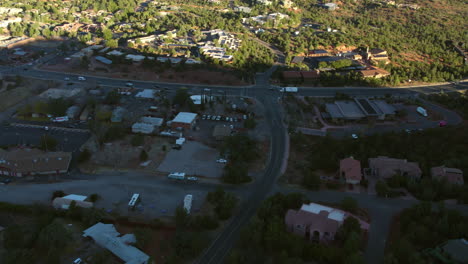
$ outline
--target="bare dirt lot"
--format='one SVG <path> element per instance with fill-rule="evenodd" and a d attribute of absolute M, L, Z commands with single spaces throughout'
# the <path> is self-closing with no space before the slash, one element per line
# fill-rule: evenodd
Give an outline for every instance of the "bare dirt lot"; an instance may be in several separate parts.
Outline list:
<path fill-rule="evenodd" d="M 171 150 L 158 168 L 158 171 L 170 173 L 171 172 L 184 172 L 190 175 L 195 175 L 209 177 L 221 177 L 224 165 L 215 162 L 219 155 L 218 151 L 195 141 L 189 141 L 184 144 L 181 150 Z"/>
<path fill-rule="evenodd" d="M 0 111 L 3 111 L 17 104 L 23 100 L 34 95 L 38 92 L 43 90 L 47 88 L 47 85 L 45 81 L 38 81 L 22 80 L 22 82 L 20 83 L 4 81 L 3 87 L 0 85 Z"/>
<path fill-rule="evenodd" d="M 130 142 L 133 135 L 129 135 L 125 139 L 105 144 L 101 148 L 97 149 L 94 142 L 92 140 L 87 143 L 86 147 L 91 150 L 95 150 L 92 157 L 88 163 L 83 166 L 86 171 L 94 171 L 100 168 L 131 169 L 142 169 L 154 172 L 164 158 L 171 145 L 173 140 L 169 138 L 146 136 L 145 137 L 143 146 L 132 146 Z M 142 150 L 147 151 L 149 164 L 145 167 L 139 166 L 142 162 L 139 158 Z"/>

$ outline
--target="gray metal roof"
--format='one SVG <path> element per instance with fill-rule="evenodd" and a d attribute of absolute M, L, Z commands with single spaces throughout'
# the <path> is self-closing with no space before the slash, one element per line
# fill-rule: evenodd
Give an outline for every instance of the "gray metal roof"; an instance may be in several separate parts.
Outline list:
<path fill-rule="evenodd" d="M 90 237 L 94 239 L 96 243 L 110 251 L 121 259 L 127 264 L 146 264 L 150 257 L 138 249 L 134 247 L 127 244 L 127 243 L 136 241 L 133 235 L 127 235 L 121 236 L 119 232 L 115 229 L 114 225 L 110 224 L 97 223 L 97 224 L 83 231 L 83 237 Z"/>

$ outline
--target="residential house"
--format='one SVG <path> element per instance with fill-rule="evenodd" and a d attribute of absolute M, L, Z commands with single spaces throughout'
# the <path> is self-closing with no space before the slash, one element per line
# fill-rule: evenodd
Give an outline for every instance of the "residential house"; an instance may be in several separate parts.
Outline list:
<path fill-rule="evenodd" d="M 454 184 L 463 185 L 464 183 L 463 171 L 459 169 L 453 168 L 448 168 L 444 166 L 438 166 L 440 167 L 435 167 L 431 168 L 431 175 L 433 179 L 440 179 L 438 180 L 446 179 L 449 183 Z"/>
<path fill-rule="evenodd" d="M 313 51 L 309 51 L 308 56 L 309 57 L 324 57 L 331 56 L 331 55 L 328 51 L 324 50 L 311 50 Z"/>
<path fill-rule="evenodd" d="M 422 172 L 417 162 L 409 162 L 405 159 L 401 159 L 391 158 L 384 156 L 380 156 L 376 158 L 369 158 L 368 162 L 371 175 L 381 179 L 387 179 L 392 177 L 397 174 L 401 174 L 414 180 L 420 179 Z"/>
<path fill-rule="evenodd" d="M 282 75 L 283 79 L 291 81 L 295 81 L 299 82 L 302 81 L 302 77 L 301 72 L 297 71 L 285 71 L 281 73 L 283 74 Z"/>
<path fill-rule="evenodd" d="M 373 67 L 372 68 L 364 70 L 360 70 L 359 72 L 363 78 L 383 78 L 390 75 L 391 74 L 387 71 L 379 68 Z"/>
<path fill-rule="evenodd" d="M 62 174 L 68 172 L 69 167 L 72 157 L 71 152 L 47 152 L 37 149 L 22 148 L 24 149 L 16 148 L 18 149 L 6 150 L 0 149 L 0 175 L 13 176 L 20 177 L 24 176 L 37 175 Z"/>
<path fill-rule="evenodd" d="M 319 77 L 320 79 L 320 71 L 318 70 L 312 70 L 310 71 L 302 71 L 300 72 L 302 77 L 304 81 L 305 82 L 318 79 Z"/>
<path fill-rule="evenodd" d="M 367 230 L 369 229 L 369 224 L 349 213 L 338 209 L 314 203 L 303 204 L 300 210 L 288 210 L 285 217 L 285 221 L 288 231 L 304 237 L 309 240 L 316 241 L 326 241 L 333 240 L 339 228 L 347 217 L 355 217 L 359 222 L 362 229 Z"/>
<path fill-rule="evenodd" d="M 304 57 L 300 56 L 294 56 L 292 60 L 291 59 L 291 64 L 299 64 L 303 62 L 304 61 Z"/>
<path fill-rule="evenodd" d="M 359 184 L 362 178 L 361 167 L 360 161 L 356 160 L 352 157 L 348 158 L 346 158 L 341 160 L 340 162 L 339 177 L 344 180 L 348 184 Z"/>
<path fill-rule="evenodd" d="M 267 6 L 272 4 L 273 2 L 269 0 L 258 0 L 256 1 L 258 4 L 262 4 Z"/>
<path fill-rule="evenodd" d="M 324 3 L 326 4 L 322 4 L 321 6 L 326 9 L 330 11 L 333 11 L 337 9 L 337 4 L 335 3 Z"/>
<path fill-rule="evenodd" d="M 234 6 L 234 11 L 236 12 L 251 13 L 251 8 L 243 6 L 236 6 L 235 8 Z"/>
<path fill-rule="evenodd" d="M 383 62 L 386 64 L 388 64 L 390 62 L 387 51 L 382 49 L 376 48 L 370 50 L 367 48 L 365 55 L 366 58 L 371 61 L 375 63 Z"/>
<path fill-rule="evenodd" d="M 448 256 L 457 263 L 465 264 L 468 263 L 468 241 L 465 239 L 451 239 L 453 240 L 448 240 L 445 244 L 440 247 L 441 251 Z"/>
<path fill-rule="evenodd" d="M 107 249 L 122 260 L 125 264 L 151 264 L 147 262 L 150 258 L 150 257 L 132 245 L 136 243 L 136 237 L 132 234 L 126 234 L 122 236 L 115 228 L 113 224 L 104 224 L 100 222 L 83 231 L 83 237 L 89 237 L 93 239 L 98 245 Z"/>
<path fill-rule="evenodd" d="M 12 17 L 14 18 L 10 18 L 3 20 L 0 21 L 0 28 L 4 28 L 8 27 L 9 24 L 14 23 L 18 23 L 22 21 L 22 18 L 18 17 Z"/>

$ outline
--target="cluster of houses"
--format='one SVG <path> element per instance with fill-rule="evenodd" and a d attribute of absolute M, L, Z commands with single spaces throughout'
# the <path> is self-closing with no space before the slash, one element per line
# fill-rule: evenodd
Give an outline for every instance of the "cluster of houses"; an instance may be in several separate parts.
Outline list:
<path fill-rule="evenodd" d="M 350 66 L 338 69 L 342 72 L 345 71 L 356 71 L 364 78 L 383 78 L 389 76 L 390 72 L 372 65 L 382 64 L 380 63 L 386 64 L 390 63 L 387 51 L 380 49 L 367 49 L 361 52 L 357 51 L 349 51 L 337 53 L 335 55 L 331 52 L 323 49 L 311 50 L 304 56 L 294 56 L 290 63 L 293 65 L 307 64 L 311 68 L 316 68 L 317 73 L 312 75 L 308 74 L 304 77 L 304 71 L 286 71 L 282 73 L 282 76 L 285 81 L 300 83 L 307 82 L 308 79 L 315 79 L 319 78 L 320 72 L 332 71 L 337 70 L 329 66 L 322 66 L 321 63 L 327 62 L 327 65 L 343 60 L 353 60 L 352 65 Z"/>
<path fill-rule="evenodd" d="M 203 55 L 216 59 L 225 61 L 229 61 L 233 59 L 232 55 L 227 54 L 227 50 L 231 50 L 233 51 L 238 50 L 241 44 L 241 40 L 237 38 L 232 34 L 219 29 L 212 29 L 214 30 L 201 31 L 202 39 L 201 41 L 195 41 L 195 36 L 183 37 L 177 38 L 177 31 L 173 30 L 160 34 L 142 37 L 129 40 L 127 42 L 136 45 L 151 45 L 156 47 L 160 47 L 164 49 L 189 49 L 193 47 L 197 47 Z M 190 63 L 197 60 L 189 59 Z M 169 38 L 172 42 L 166 42 Z"/>
<path fill-rule="evenodd" d="M 114 63 L 112 56 L 116 56 L 117 57 L 124 56 L 125 59 L 133 62 L 134 63 L 139 63 L 146 59 L 155 60 L 162 63 L 169 62 L 172 64 L 178 64 L 182 62 L 186 64 L 201 64 L 201 61 L 189 58 L 172 57 L 162 56 L 157 57 L 140 55 L 138 54 L 127 54 L 121 51 L 117 50 L 110 50 L 110 48 L 99 45 L 92 45 L 94 46 L 89 46 L 73 54 L 69 58 L 65 58 L 65 62 L 66 62 L 72 59 L 78 60 L 84 57 L 90 58 L 96 53 L 100 55 L 94 57 L 94 61 L 91 59 L 90 69 L 97 67 L 101 67 L 111 65 Z M 95 62 L 99 63 L 99 65 L 92 64 Z"/>
<path fill-rule="evenodd" d="M 411 162 L 404 159 L 399 159 L 382 156 L 374 158 L 369 158 L 368 162 L 369 168 L 362 170 L 360 161 L 356 160 L 352 157 L 346 158 L 340 161 L 339 176 L 342 180 L 348 184 L 356 185 L 361 182 L 364 170 L 366 175 L 383 180 L 388 179 L 398 174 L 413 180 L 418 180 L 421 178 L 422 172 L 417 162 Z M 453 168 L 448 168 L 444 166 L 440 166 L 431 168 L 431 176 L 433 179 L 444 180 L 451 184 L 460 185 L 464 184 L 463 172 L 459 169 Z"/>
<path fill-rule="evenodd" d="M 289 19 L 289 16 L 285 14 L 279 13 L 270 13 L 272 14 L 264 15 L 260 15 L 252 17 L 246 18 L 242 18 L 242 23 L 247 24 L 257 24 L 262 25 L 266 23 L 268 21 L 274 21 L 274 23 L 278 23 L 280 21 L 284 19 Z"/>
<path fill-rule="evenodd" d="M 24 11 L 20 8 L 0 7 L 0 28 L 4 28 L 8 27 L 8 25 L 12 23 L 21 22 L 22 20 L 22 18 L 20 17 L 14 16 L 21 13 Z"/>

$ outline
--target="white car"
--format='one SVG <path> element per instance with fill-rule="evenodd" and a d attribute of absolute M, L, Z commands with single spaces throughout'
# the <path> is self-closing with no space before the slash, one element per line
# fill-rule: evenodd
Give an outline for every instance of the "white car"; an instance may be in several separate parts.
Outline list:
<path fill-rule="evenodd" d="M 219 163 L 227 163 L 227 160 L 225 159 L 217 159 L 216 162 Z"/>
<path fill-rule="evenodd" d="M 125 85 L 128 87 L 133 87 L 133 83 L 129 82 L 128 81 Z"/>
<path fill-rule="evenodd" d="M 46 126 L 45 125 L 44 130 L 48 131 L 50 129 L 48 128 L 50 127 Z"/>
<path fill-rule="evenodd" d="M 203 115 L 202 118 L 202 120 L 206 120 L 206 115 Z"/>
<path fill-rule="evenodd" d="M 64 78 L 65 81 L 69 81 L 71 79 L 67 77 Z"/>
<path fill-rule="evenodd" d="M 73 263 L 74 264 L 81 264 L 84 262 L 80 259 L 82 258 L 78 258 L 74 260 Z"/>
<path fill-rule="evenodd" d="M 359 138 L 357 134 L 353 134 L 350 136 L 354 139 L 358 139 Z"/>
<path fill-rule="evenodd" d="M 79 76 L 78 79 L 80 81 L 84 81 L 87 79 L 85 77 L 81 76 Z"/>

